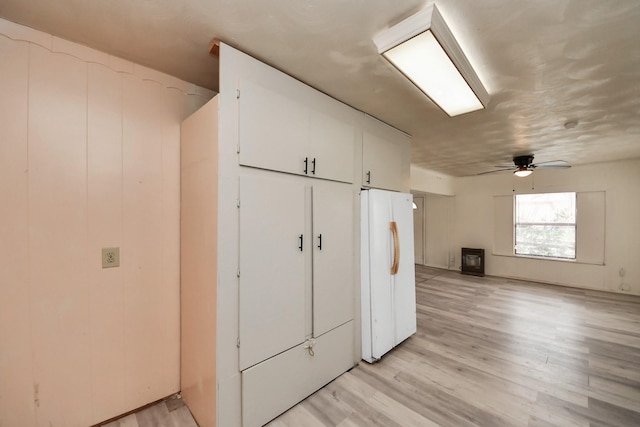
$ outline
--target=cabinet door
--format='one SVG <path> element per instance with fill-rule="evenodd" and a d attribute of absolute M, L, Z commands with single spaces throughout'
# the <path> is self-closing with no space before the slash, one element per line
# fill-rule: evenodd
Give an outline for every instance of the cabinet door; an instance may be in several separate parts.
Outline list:
<path fill-rule="evenodd" d="M 388 126 L 378 122 L 370 122 L 375 119 L 368 119 L 365 123 L 365 129 L 363 133 L 363 186 L 368 187 L 408 192 L 410 185 L 410 142 L 407 136 Z"/>
<path fill-rule="evenodd" d="M 239 163 L 243 165 L 304 175 L 305 165 L 304 160 L 309 156 L 308 149 L 308 143 L 309 115 L 308 110 L 304 105 L 249 80 L 244 79 L 241 83 L 239 103 Z"/>
<path fill-rule="evenodd" d="M 355 129 L 354 125 L 320 112 L 311 112 L 309 119 L 309 155 L 313 163 L 310 176 L 351 183 L 354 178 L 355 148 Z"/>
<path fill-rule="evenodd" d="M 352 319 L 354 302 L 353 287 L 354 252 L 353 233 L 354 222 L 353 211 L 353 196 L 350 184 L 328 183 L 313 186 L 313 332 L 313 336 L 317 337 L 334 328 Z"/>
<path fill-rule="evenodd" d="M 304 233 L 305 225 L 305 186 L 292 180 L 272 178 L 240 176 L 240 282 L 239 299 L 240 371 L 303 342 L 305 338 L 306 313 L 305 304 L 306 287 L 305 258 L 310 246 Z M 300 249 L 300 236 L 303 236 L 305 246 Z"/>

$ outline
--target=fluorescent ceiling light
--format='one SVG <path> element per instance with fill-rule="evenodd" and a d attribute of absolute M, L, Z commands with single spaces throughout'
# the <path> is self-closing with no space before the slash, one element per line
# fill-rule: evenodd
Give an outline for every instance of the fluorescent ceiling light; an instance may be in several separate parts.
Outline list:
<path fill-rule="evenodd" d="M 482 109 L 487 105 L 489 98 L 488 94 L 433 3 L 426 8 L 379 34 L 373 39 L 379 52 L 433 101 L 450 116 L 454 116 Z"/>
<path fill-rule="evenodd" d="M 529 176 L 532 172 L 533 171 L 525 168 L 521 168 L 514 172 L 514 176 L 515 175 L 519 177 L 525 177 Z"/>

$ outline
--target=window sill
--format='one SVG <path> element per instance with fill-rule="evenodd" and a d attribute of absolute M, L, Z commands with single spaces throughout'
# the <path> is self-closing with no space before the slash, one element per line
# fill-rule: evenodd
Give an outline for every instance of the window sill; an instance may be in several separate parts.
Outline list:
<path fill-rule="evenodd" d="M 593 265 L 599 266 L 603 266 L 606 264 L 603 262 L 598 262 L 594 261 L 592 262 L 586 261 L 582 261 L 575 259 L 558 258 L 542 257 L 527 255 L 508 254 L 504 254 L 496 253 L 492 252 L 492 256 L 505 257 L 536 260 L 557 262 L 561 262 L 574 264 Z"/>

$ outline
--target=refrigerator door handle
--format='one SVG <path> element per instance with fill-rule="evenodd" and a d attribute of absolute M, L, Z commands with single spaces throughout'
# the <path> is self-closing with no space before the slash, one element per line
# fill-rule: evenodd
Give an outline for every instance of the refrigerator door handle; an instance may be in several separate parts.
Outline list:
<path fill-rule="evenodd" d="M 397 275 L 399 267 L 400 249 L 398 232 L 397 223 L 393 220 L 390 224 L 390 228 L 392 232 L 393 238 L 393 244 L 394 250 L 393 263 L 390 270 L 391 275 Z"/>

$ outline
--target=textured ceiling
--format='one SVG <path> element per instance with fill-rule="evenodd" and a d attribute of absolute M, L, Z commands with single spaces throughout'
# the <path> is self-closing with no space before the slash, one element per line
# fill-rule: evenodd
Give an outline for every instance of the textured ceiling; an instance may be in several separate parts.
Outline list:
<path fill-rule="evenodd" d="M 564 159 L 573 165 L 640 157 L 640 0 L 437 0 L 437 5 L 492 97 L 487 109 L 450 119 L 378 55 L 371 38 L 380 31 L 424 7 L 429 2 L 416 0 L 59 0 L 1 0 L 0 16 L 125 58 L 215 90 L 217 79 L 216 61 L 206 52 L 212 37 L 220 39 L 361 110 L 371 114 L 413 136 L 413 164 L 455 176 L 472 175 L 509 162 L 514 155 L 535 154 L 535 162 Z M 577 121 L 575 128 L 565 129 L 565 122 Z"/>

